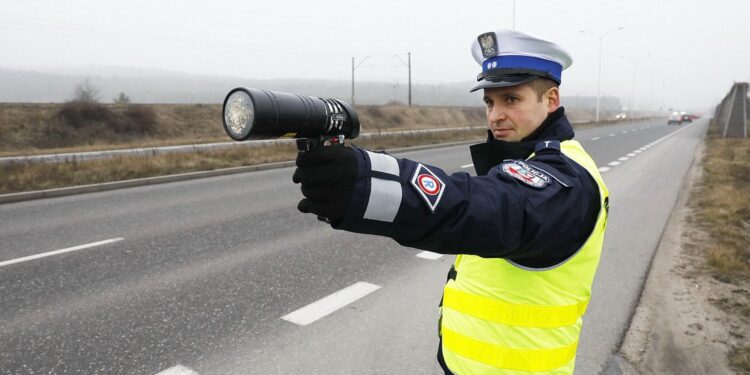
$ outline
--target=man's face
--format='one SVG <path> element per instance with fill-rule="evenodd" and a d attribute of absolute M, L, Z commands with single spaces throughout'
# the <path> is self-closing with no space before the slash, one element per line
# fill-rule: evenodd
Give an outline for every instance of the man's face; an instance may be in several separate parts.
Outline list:
<path fill-rule="evenodd" d="M 536 93 L 527 83 L 516 86 L 484 89 L 484 101 L 486 105 L 486 116 L 489 128 L 495 139 L 513 142 L 517 142 L 529 135 L 540 126 L 550 112 L 555 111 L 559 105 L 559 92 L 557 88 L 550 88 L 543 96 L 540 102 Z"/>

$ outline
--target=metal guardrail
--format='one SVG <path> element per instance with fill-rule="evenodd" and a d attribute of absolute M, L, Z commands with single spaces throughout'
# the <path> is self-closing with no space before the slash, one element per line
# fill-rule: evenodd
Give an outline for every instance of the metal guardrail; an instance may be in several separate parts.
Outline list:
<path fill-rule="evenodd" d="M 127 156 L 149 156 L 173 153 L 218 150 L 236 147 L 258 147 L 283 144 L 294 144 L 295 139 L 274 139 L 243 142 L 227 142 L 185 145 L 167 146 L 97 151 L 21 156 L 0 157 L 0 165 L 15 164 L 29 164 L 49 162 L 75 162 L 88 160 Z M 465 127 L 457 127 L 433 129 L 398 131 L 389 131 L 366 133 L 360 134 L 359 139 L 364 139 L 381 136 L 413 135 L 479 129 L 484 129 L 484 126 L 469 126 Z"/>
<path fill-rule="evenodd" d="M 111 150 L 80 152 L 21 156 L 0 157 L 0 165 L 19 164 L 74 162 L 89 160 L 129 156 L 149 156 L 173 153 L 218 150 L 234 147 L 258 147 L 282 144 L 293 144 L 295 139 L 275 139 L 271 140 L 264 140 L 244 142 L 228 142 L 167 146 Z M 372 132 L 360 134 L 359 139 L 364 139 L 382 136 L 405 135 L 412 135 L 481 129 L 485 129 L 485 125 L 471 126 L 416 130 Z M 591 123 L 591 121 L 572 121 L 571 123 L 580 125 Z M 634 118 L 625 121 L 637 121 L 642 119 Z M 621 121 L 612 121 L 616 123 Z"/>
<path fill-rule="evenodd" d="M 748 83 L 744 82 L 740 82 L 733 85 L 730 91 L 716 108 L 714 117 L 723 137 L 740 138 L 748 138 L 748 118 L 750 118 L 750 105 L 748 97 Z"/>

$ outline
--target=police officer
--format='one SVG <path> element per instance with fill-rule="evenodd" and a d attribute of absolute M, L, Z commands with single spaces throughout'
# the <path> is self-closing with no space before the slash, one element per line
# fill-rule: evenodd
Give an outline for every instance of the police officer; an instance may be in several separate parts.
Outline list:
<path fill-rule="evenodd" d="M 438 167 L 353 147 L 328 147 L 298 155 L 293 181 L 300 184 L 304 196 L 297 209 L 325 217 L 335 229 L 391 237 L 402 245 L 457 256 L 445 286 L 441 308 L 439 362 L 448 374 L 520 374 L 539 373 L 572 374 L 578 341 L 602 247 L 608 208 L 608 192 L 593 160 L 573 138 L 574 132 L 560 105 L 561 72 L 573 62 L 568 53 L 556 44 L 515 31 L 500 30 L 479 35 L 472 45 L 473 56 L 483 69 L 474 90 L 483 90 L 488 127 L 488 142 L 470 147 L 477 177 L 463 172 L 448 174 Z"/>

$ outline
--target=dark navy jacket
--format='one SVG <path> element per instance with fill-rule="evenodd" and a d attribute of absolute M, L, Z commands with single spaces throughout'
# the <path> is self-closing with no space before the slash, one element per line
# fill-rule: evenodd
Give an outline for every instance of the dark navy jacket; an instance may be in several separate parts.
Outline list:
<path fill-rule="evenodd" d="M 594 228 L 600 205 L 597 184 L 585 169 L 560 152 L 560 142 L 574 138 L 573 130 L 561 107 L 549 116 L 537 130 L 520 142 L 512 143 L 494 140 L 490 133 L 487 143 L 474 145 L 471 149 L 477 176 L 462 172 L 448 174 L 436 167 L 356 148 L 359 172 L 347 215 L 343 220 L 335 224 L 334 228 L 355 232 L 388 236 L 403 245 L 445 254 L 465 254 L 505 258 L 527 267 L 538 268 L 553 266 L 567 259 L 581 247 Z M 535 157 L 526 160 L 535 151 Z"/>

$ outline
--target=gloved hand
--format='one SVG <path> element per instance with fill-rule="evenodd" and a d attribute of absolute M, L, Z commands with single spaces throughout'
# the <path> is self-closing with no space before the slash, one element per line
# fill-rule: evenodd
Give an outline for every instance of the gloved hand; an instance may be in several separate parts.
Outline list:
<path fill-rule="evenodd" d="M 329 222 L 336 223 L 345 217 L 349 204 L 358 172 L 356 155 L 352 149 L 341 145 L 336 145 L 325 147 L 320 147 L 307 152 L 299 152 L 296 161 L 297 168 L 293 174 L 293 183 L 301 183 L 301 190 L 305 198 L 298 203 L 298 210 L 304 213 L 312 213 L 327 218 Z"/>

